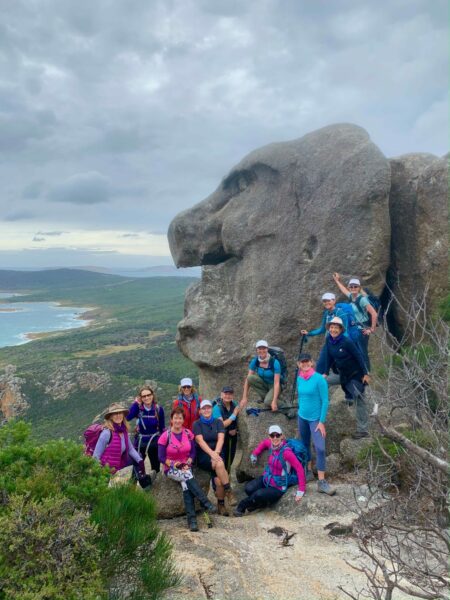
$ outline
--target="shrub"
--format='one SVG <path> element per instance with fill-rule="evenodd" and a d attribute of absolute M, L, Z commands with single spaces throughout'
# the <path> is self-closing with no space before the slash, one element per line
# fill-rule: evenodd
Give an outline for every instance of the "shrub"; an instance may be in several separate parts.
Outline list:
<path fill-rule="evenodd" d="M 46 498 L 41 501 L 15 495 L 10 498 L 9 511 L 0 518 L 0 597 L 10 600 L 99 600 L 104 584 L 99 569 L 100 553 L 97 543 L 97 527 L 91 522 L 89 513 L 83 510 L 78 510 L 71 501 L 62 497 Z"/>

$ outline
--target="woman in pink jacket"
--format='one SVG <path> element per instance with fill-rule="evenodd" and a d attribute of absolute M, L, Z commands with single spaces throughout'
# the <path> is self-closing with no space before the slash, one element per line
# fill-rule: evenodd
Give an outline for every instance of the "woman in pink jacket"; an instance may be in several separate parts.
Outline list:
<path fill-rule="evenodd" d="M 304 470 L 294 453 L 287 445 L 279 425 L 271 425 L 269 429 L 269 438 L 262 441 L 252 453 L 250 459 L 253 465 L 256 465 L 258 456 L 265 450 L 269 450 L 268 463 L 263 475 L 247 483 L 245 487 L 245 491 L 248 497 L 241 501 L 233 512 L 235 516 L 240 517 L 244 515 L 246 510 L 251 512 L 257 509 L 269 506 L 277 501 L 286 491 L 288 486 L 287 475 L 285 468 L 288 464 L 297 473 L 298 487 L 295 498 L 296 503 L 300 501 L 305 493 L 306 483 Z"/>

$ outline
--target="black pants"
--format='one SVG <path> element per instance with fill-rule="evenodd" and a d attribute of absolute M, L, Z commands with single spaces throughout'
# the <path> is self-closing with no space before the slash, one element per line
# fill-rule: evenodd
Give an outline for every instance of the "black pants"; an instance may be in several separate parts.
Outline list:
<path fill-rule="evenodd" d="M 145 460 L 147 454 L 151 465 L 151 468 L 157 472 L 160 472 L 160 465 L 158 457 L 158 439 L 159 438 L 155 437 L 150 444 L 148 444 L 149 438 L 142 438 L 139 445 L 139 440 L 135 440 L 135 445 L 136 449 L 144 460 Z"/>
<path fill-rule="evenodd" d="M 245 487 L 245 491 L 248 497 L 240 502 L 237 508 L 239 511 L 244 512 L 247 510 L 253 511 L 259 508 L 264 508 L 273 504 L 283 496 L 283 492 L 282 491 L 272 487 L 265 487 L 263 480 L 263 476 L 261 476 L 247 483 Z"/>
<path fill-rule="evenodd" d="M 225 467 L 228 473 L 230 472 L 231 466 L 234 460 L 236 452 L 237 444 L 237 435 L 231 436 L 226 433 L 225 438 L 223 449 L 221 455 L 223 456 Z"/>

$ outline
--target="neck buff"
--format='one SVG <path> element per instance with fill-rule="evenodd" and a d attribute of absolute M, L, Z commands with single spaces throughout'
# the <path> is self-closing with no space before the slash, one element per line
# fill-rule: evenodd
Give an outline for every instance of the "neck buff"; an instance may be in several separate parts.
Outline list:
<path fill-rule="evenodd" d="M 258 357 L 258 362 L 260 363 L 264 363 L 269 362 L 270 358 L 270 354 L 269 353 L 265 359 L 262 359 Z"/>
<path fill-rule="evenodd" d="M 341 333 L 335 338 L 333 338 L 330 334 L 329 338 L 330 342 L 334 345 L 338 343 L 342 340 L 344 339 L 344 337 L 343 333 Z"/>
<path fill-rule="evenodd" d="M 187 396 L 183 394 L 182 395 L 182 399 L 183 399 L 187 402 L 189 403 L 192 402 L 193 398 L 194 398 L 193 394 L 191 394 L 188 396 Z"/>
<path fill-rule="evenodd" d="M 272 451 L 276 451 L 281 449 L 285 444 L 286 443 L 285 440 L 282 440 L 280 444 L 276 446 L 275 447 L 273 443 L 271 439 L 271 447 Z"/>
<path fill-rule="evenodd" d="M 300 377 L 305 380 L 308 380 L 315 372 L 315 371 L 312 367 L 306 371 L 299 370 L 299 377 Z"/>
<path fill-rule="evenodd" d="M 115 432 L 121 434 L 125 434 L 127 431 L 126 425 L 124 421 L 120 424 L 120 425 L 116 423 L 113 423 L 113 427 Z"/>
<path fill-rule="evenodd" d="M 200 421 L 205 424 L 210 424 L 214 421 L 214 417 L 211 415 L 212 416 L 208 419 L 206 419 L 202 414 L 200 417 Z"/>

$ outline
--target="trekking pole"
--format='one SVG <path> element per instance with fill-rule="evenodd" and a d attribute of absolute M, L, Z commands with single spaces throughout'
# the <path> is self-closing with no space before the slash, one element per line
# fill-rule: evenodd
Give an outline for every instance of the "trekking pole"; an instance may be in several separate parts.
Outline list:
<path fill-rule="evenodd" d="M 296 384 L 298 372 L 298 366 L 296 366 L 296 368 L 293 383 L 291 394 L 291 405 L 293 405 L 295 400 Z M 302 353 L 304 344 L 307 343 L 307 338 L 306 334 L 301 336 L 300 344 L 297 357 L 297 362 L 299 357 Z"/>

